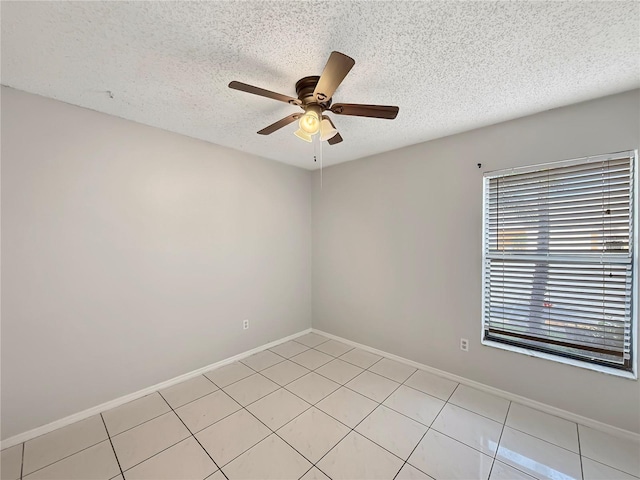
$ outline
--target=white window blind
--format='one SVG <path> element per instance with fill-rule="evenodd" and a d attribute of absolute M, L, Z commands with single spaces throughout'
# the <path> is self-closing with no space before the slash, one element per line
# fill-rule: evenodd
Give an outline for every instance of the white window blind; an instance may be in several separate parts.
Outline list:
<path fill-rule="evenodd" d="M 614 154 L 485 174 L 484 183 L 484 282 L 483 311 L 484 339 L 619 368 L 631 371 L 634 270 L 634 176 L 635 152 Z"/>

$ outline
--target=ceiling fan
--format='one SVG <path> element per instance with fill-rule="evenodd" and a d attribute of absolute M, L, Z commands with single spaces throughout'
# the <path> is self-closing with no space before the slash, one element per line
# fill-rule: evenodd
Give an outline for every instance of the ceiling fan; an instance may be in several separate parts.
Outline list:
<path fill-rule="evenodd" d="M 312 142 L 313 135 L 320 134 L 320 141 L 327 140 L 330 145 L 334 145 L 343 141 L 330 118 L 322 113 L 327 110 L 335 114 L 376 118 L 395 119 L 399 111 L 397 106 L 370 105 L 360 104 L 332 104 L 332 95 L 355 64 L 353 59 L 341 53 L 334 51 L 329 58 L 321 76 L 308 76 L 297 81 L 295 88 L 298 97 L 295 98 L 236 81 L 229 83 L 230 88 L 288 103 L 300 107 L 304 112 L 290 115 L 276 122 L 257 132 L 262 135 L 268 135 L 297 120 L 299 121 L 299 128 L 294 134 L 307 142 Z"/>

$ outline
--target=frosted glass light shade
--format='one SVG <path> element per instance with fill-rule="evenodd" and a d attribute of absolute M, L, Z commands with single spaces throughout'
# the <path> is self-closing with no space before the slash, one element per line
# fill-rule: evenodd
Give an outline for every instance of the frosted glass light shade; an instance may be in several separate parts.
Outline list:
<path fill-rule="evenodd" d="M 308 133 L 301 129 L 298 129 L 294 134 L 299 138 L 305 141 L 310 143 L 312 142 L 312 138 L 311 134 Z"/>

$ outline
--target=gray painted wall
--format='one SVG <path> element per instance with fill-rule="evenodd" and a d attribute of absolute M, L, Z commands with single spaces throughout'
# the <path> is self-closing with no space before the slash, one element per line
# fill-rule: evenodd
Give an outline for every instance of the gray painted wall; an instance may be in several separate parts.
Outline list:
<path fill-rule="evenodd" d="M 625 93 L 551 111 L 374 156 L 324 169 L 322 190 L 318 171 L 313 174 L 313 327 L 459 375 L 625 429 L 640 433 L 640 383 L 481 345 L 481 272 L 482 176 L 484 171 L 638 148 L 640 144 L 640 90 Z M 471 341 L 468 354 L 458 349 L 461 336 Z"/>
<path fill-rule="evenodd" d="M 311 173 L 303 170 L 142 125 L 2 87 L 2 371 L 2 433 L 3 439 L 310 327 L 311 321 Z M 249 330 L 242 332 L 241 323 L 245 317 L 251 321 Z"/>

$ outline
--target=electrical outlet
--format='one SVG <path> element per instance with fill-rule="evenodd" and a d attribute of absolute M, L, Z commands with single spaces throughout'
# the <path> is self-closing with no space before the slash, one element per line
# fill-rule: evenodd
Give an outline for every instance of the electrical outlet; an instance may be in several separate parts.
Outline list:
<path fill-rule="evenodd" d="M 245 330 L 249 328 L 249 321 L 250 320 L 246 319 L 244 320 L 243 321 L 243 330 Z"/>
<path fill-rule="evenodd" d="M 460 349 L 463 351 L 468 351 L 469 349 L 469 343 L 468 339 L 462 338 L 460 340 Z"/>

